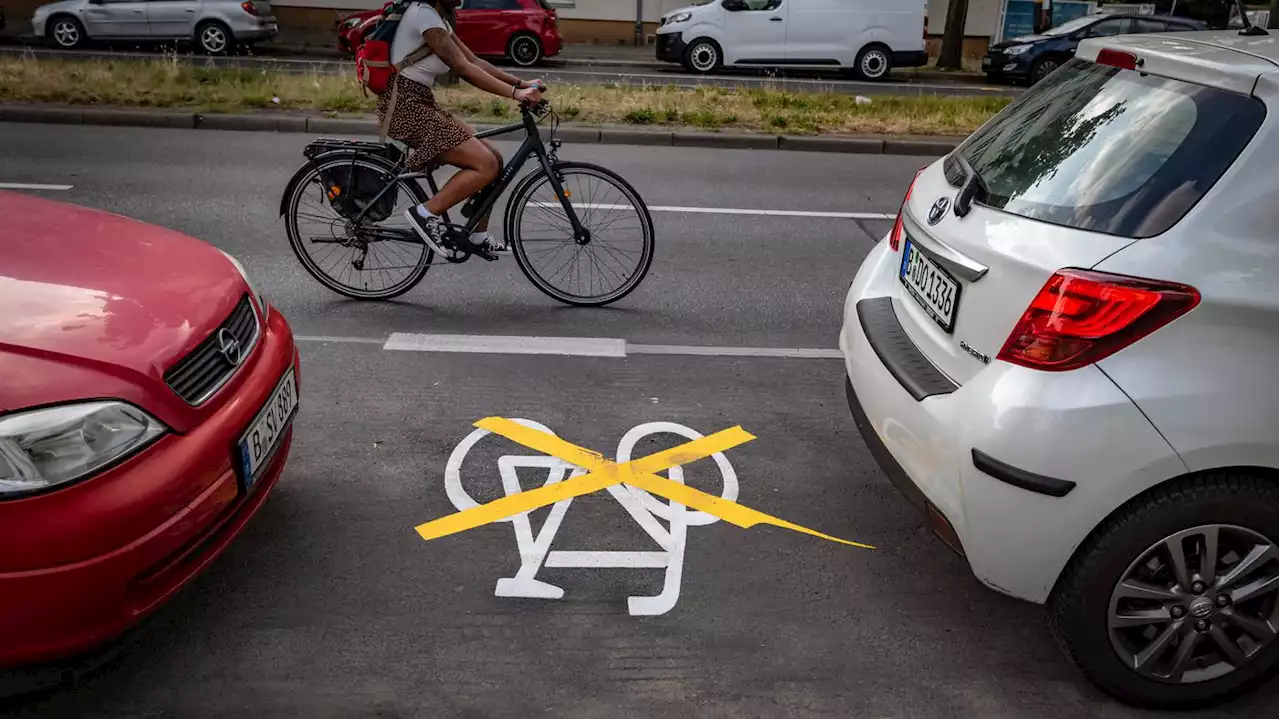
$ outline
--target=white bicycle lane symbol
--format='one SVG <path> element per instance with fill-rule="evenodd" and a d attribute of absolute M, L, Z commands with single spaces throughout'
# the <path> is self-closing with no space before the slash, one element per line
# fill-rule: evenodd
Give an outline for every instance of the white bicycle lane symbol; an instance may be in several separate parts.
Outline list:
<path fill-rule="evenodd" d="M 535 578 L 540 568 L 665 568 L 663 590 L 656 596 L 629 596 L 627 605 L 631 616 L 653 616 L 665 614 L 676 606 L 680 593 L 688 532 L 690 526 L 707 526 L 720 520 L 718 516 L 689 509 L 674 500 L 663 502 L 644 490 L 625 484 L 613 484 L 606 489 L 661 550 L 655 551 L 550 551 L 573 497 L 556 501 L 536 537 L 527 511 L 498 521 L 512 523 L 521 564 L 514 576 L 497 580 L 494 596 L 528 598 L 561 599 L 565 590 Z M 497 461 L 504 492 L 508 496 L 522 492 L 517 471 L 522 468 L 541 468 L 547 471 L 544 487 L 588 473 L 586 469 L 547 455 L 504 455 Z M 460 470 L 467 455 L 478 442 L 493 433 L 477 428 L 452 451 L 445 469 L 445 489 L 449 500 L 461 512 L 481 506 L 464 490 Z M 619 441 L 615 461 L 621 465 L 630 461 L 637 442 L 652 435 L 673 434 L 695 441 L 705 436 L 688 427 L 673 422 L 650 422 L 632 428 Z M 740 486 L 733 466 L 721 451 L 710 456 L 721 473 L 723 487 L 720 498 L 736 502 Z M 512 418 L 518 424 L 554 435 L 548 427 L 532 420 Z M 684 469 L 678 465 L 667 470 L 668 480 L 684 484 Z"/>

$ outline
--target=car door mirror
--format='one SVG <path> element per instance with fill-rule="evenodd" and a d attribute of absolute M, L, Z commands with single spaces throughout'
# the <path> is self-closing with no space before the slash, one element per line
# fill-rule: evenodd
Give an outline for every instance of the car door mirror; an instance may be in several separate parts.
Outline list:
<path fill-rule="evenodd" d="M 721 4 L 722 8 L 727 11 L 732 12 L 744 11 L 748 9 L 748 6 L 745 0 L 724 0 Z"/>

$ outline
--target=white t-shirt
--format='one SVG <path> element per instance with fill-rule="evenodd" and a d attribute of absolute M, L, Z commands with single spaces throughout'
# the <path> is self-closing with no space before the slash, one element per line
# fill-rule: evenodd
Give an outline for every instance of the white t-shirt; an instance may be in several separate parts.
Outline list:
<path fill-rule="evenodd" d="M 423 45 L 423 33 L 430 28 L 442 28 L 452 35 L 453 31 L 434 8 L 424 2 L 417 2 L 410 5 L 403 15 L 392 42 L 390 57 L 392 63 L 398 63 L 411 53 Z M 437 56 L 433 54 L 405 68 L 400 72 L 408 79 L 429 86 L 433 85 L 437 76 L 446 75 L 450 68 Z"/>

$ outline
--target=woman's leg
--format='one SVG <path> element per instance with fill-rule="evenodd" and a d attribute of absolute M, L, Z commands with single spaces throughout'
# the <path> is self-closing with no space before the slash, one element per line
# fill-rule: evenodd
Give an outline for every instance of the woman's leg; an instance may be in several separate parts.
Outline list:
<path fill-rule="evenodd" d="M 492 206 L 489 211 L 482 217 L 478 220 L 475 230 L 475 234 L 483 234 L 487 232 L 490 220 L 490 216 L 492 211 Z M 481 141 L 496 159 L 499 173 L 504 163 L 504 158 L 494 145 L 485 139 Z M 496 179 L 497 173 L 496 171 L 494 177 Z"/>
<path fill-rule="evenodd" d="M 426 204 L 427 210 L 433 215 L 440 215 L 473 196 L 496 178 L 500 170 L 500 162 L 494 151 L 482 141 L 475 138 L 471 138 L 457 147 L 442 153 L 435 158 L 436 162 L 454 166 L 459 169 Z"/>

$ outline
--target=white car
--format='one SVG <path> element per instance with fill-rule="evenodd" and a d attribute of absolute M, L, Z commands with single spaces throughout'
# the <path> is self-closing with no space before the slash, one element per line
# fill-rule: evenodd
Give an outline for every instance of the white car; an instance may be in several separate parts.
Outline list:
<path fill-rule="evenodd" d="M 656 58 L 661 61 L 683 64 L 691 73 L 707 74 L 726 66 L 766 68 L 795 67 L 850 70 L 865 80 L 885 80 L 893 67 L 920 67 L 929 62 L 925 46 L 928 22 L 924 0 L 701 0 L 696 4 L 665 13 L 657 31 Z"/>
<path fill-rule="evenodd" d="M 1277 192 L 1277 37 L 1225 31 L 1097 38 L 1081 43 L 1077 56 L 969 137 L 954 153 L 917 173 L 893 229 L 862 264 L 847 296 L 840 342 L 846 363 L 849 402 L 860 430 L 892 481 L 926 513 L 934 530 L 964 556 L 979 580 L 1002 593 L 1049 606 L 1053 634 L 1088 678 L 1122 701 L 1146 706 L 1187 707 L 1233 697 L 1275 676 L 1277 662 Z"/>

